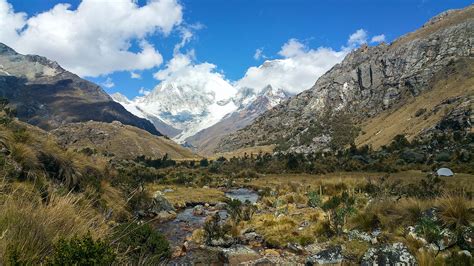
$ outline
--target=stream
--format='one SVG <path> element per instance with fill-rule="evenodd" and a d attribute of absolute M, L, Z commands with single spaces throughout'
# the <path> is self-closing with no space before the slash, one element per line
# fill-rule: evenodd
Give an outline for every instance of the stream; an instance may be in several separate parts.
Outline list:
<path fill-rule="evenodd" d="M 211 210 L 214 208 L 204 208 L 204 214 L 199 216 L 194 215 L 193 212 L 194 207 L 188 207 L 183 210 L 177 210 L 177 217 L 173 220 L 157 224 L 156 229 L 164 234 L 170 243 L 171 246 L 179 246 L 183 244 L 187 237 L 191 235 L 193 231 L 203 226 L 207 217 L 217 212 L 218 212 L 222 220 L 227 218 L 227 210 Z M 225 193 L 226 197 L 239 200 L 242 202 L 249 201 L 253 203 L 257 202 L 259 196 L 256 191 L 244 188 L 239 188 L 235 189 L 231 189 Z"/>

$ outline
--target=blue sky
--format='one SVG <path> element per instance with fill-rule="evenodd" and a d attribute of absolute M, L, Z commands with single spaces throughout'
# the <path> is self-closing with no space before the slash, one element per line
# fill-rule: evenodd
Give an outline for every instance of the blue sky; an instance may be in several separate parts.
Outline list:
<path fill-rule="evenodd" d="M 104 70 L 91 70 L 95 77 L 85 76 L 90 80 L 102 85 L 109 92 L 119 91 L 129 97 L 137 96 L 141 87 L 149 91 L 161 81 L 152 76 L 158 71 L 165 69 L 167 63 L 176 56 L 175 46 L 183 39 L 183 28 L 192 32 L 192 38 L 180 49 L 180 53 L 190 55 L 191 64 L 198 65 L 207 61 L 216 66 L 211 70 L 232 83 L 242 78 L 250 67 L 260 65 L 265 60 L 282 58 L 282 46 L 291 39 L 297 39 L 305 51 L 322 47 L 328 47 L 338 51 L 348 44 L 348 37 L 359 29 L 365 30 L 369 44 L 371 37 L 383 34 L 388 42 L 406 33 L 417 29 L 431 17 L 447 9 L 466 7 L 471 1 L 442 0 L 356 1 L 343 0 L 335 1 L 293 0 L 228 0 L 224 1 L 214 0 L 183 0 L 176 3 L 181 9 L 181 16 L 169 31 L 149 32 L 143 37 L 132 37 L 125 41 L 131 44 L 129 51 L 138 53 L 142 49 L 141 40 L 146 40 L 162 58 L 161 64 L 145 63 L 137 63 L 137 68 L 146 68 L 142 70 L 133 70 L 121 71 L 104 65 Z M 26 12 L 26 19 L 48 11 L 59 3 L 70 3 L 68 10 L 75 10 L 82 1 L 50 0 L 8 0 L 15 13 Z M 19 40 L 13 41 L 9 35 L 0 33 L 0 41 L 8 43 L 21 51 L 44 51 L 30 48 Z M 261 49 L 263 57 L 254 58 L 257 49 Z M 148 1 L 138 1 L 139 8 L 148 5 Z M 130 72 L 139 74 L 140 78 L 132 78 Z M 68 58 L 65 62 L 69 66 L 74 58 Z M 166 16 L 170 11 L 165 11 L 159 15 Z M 63 64 L 59 55 L 55 60 Z M 102 60 L 99 53 L 96 60 Z M 114 86 L 106 88 L 107 83 Z M 52 56 L 45 50 L 46 55 Z"/>

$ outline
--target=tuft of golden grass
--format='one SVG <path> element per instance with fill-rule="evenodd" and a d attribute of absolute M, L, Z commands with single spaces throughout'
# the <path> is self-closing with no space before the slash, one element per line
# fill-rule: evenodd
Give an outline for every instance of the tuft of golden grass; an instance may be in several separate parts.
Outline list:
<path fill-rule="evenodd" d="M 47 203 L 43 202 L 36 191 L 24 184 L 0 184 L 0 236 L 0 258 L 4 259 L 0 263 L 6 263 L 13 254 L 23 264 L 39 264 L 47 256 L 51 254 L 55 242 L 61 238 L 69 238 L 76 235 L 81 236 L 90 232 L 95 237 L 99 238 L 108 235 L 108 229 L 102 216 L 94 210 L 92 206 L 93 202 L 79 195 L 70 194 L 62 195 L 55 193 L 51 194 Z"/>
<path fill-rule="evenodd" d="M 445 226 L 452 228 L 458 228 L 461 226 L 468 226 L 474 223 L 474 202 L 463 197 L 456 195 L 445 195 L 437 200 L 437 204 L 440 209 L 440 217 L 443 222 Z"/>
<path fill-rule="evenodd" d="M 165 189 L 171 189 L 174 191 L 165 193 L 163 196 L 173 204 L 177 208 L 181 208 L 186 206 L 187 204 L 204 203 L 214 204 L 218 202 L 223 202 L 226 198 L 223 191 L 213 188 L 188 187 L 177 185 L 168 185 L 150 184 L 145 188 L 151 195 L 158 191 L 162 191 Z"/>

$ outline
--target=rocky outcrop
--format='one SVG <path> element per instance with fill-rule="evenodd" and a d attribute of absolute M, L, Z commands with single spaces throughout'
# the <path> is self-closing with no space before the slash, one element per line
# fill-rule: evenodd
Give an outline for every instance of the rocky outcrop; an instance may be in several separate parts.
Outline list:
<path fill-rule="evenodd" d="M 383 245 L 376 247 L 370 248 L 363 256 L 361 264 L 362 266 L 381 265 L 417 265 L 416 259 L 408 250 L 406 246 L 401 243 L 395 243 L 391 245 Z"/>
<path fill-rule="evenodd" d="M 9 47 L 0 42 L 0 96 L 8 99 L 15 108 L 20 119 L 26 122 L 47 130 L 53 129 L 65 124 L 92 120 L 106 122 L 117 121 L 143 129 L 155 135 L 161 135 L 149 121 L 136 117 L 119 104 L 115 102 L 99 86 L 61 68 L 57 63 L 36 55 L 22 55 L 17 53 Z"/>
<path fill-rule="evenodd" d="M 370 118 L 385 112 L 394 112 L 412 99 L 417 97 L 430 90 L 438 74 L 461 60 L 467 60 L 467 65 L 472 65 L 474 52 L 472 45 L 474 38 L 474 5 L 461 10 L 453 10 L 436 17 L 420 29 L 402 37 L 390 44 L 383 44 L 373 47 L 365 45 L 351 53 L 339 64 L 335 66 L 318 80 L 312 88 L 279 105 L 256 119 L 254 123 L 222 140 L 218 146 L 217 151 L 228 151 L 246 147 L 283 143 L 283 150 L 303 153 L 327 148 L 336 135 L 346 130 L 337 129 L 338 125 L 353 123 L 355 127 Z M 343 120 L 330 120 L 338 114 L 345 114 L 349 119 Z M 471 72 L 466 78 L 473 77 Z"/>

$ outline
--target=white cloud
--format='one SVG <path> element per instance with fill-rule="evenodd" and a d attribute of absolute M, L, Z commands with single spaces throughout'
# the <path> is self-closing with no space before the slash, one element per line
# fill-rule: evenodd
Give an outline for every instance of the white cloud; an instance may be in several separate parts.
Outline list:
<path fill-rule="evenodd" d="M 367 31 L 363 30 L 365 29 L 360 29 L 355 32 L 356 33 L 351 34 L 348 41 L 348 44 L 351 48 L 352 47 L 360 45 L 367 43 Z"/>
<path fill-rule="evenodd" d="M 149 0 L 145 5 L 140 6 L 133 0 L 118 0 L 114 1 L 92 0 L 83 0 L 74 11 L 69 4 L 58 4 L 50 10 L 35 15 L 29 18 L 23 13 L 15 13 L 11 6 L 4 0 L 0 0 L 0 41 L 5 43 L 22 53 L 39 54 L 57 61 L 65 68 L 82 76 L 97 76 L 123 70 L 127 71 L 148 69 L 160 65 L 163 60 L 161 54 L 145 39 L 160 34 L 165 37 L 178 25 L 182 23 L 182 8 L 177 0 Z M 139 51 L 131 50 L 132 43 L 138 43 Z"/>
<path fill-rule="evenodd" d="M 102 83 L 103 86 L 107 88 L 111 88 L 115 86 L 115 84 L 111 78 L 109 77 L 107 77 L 106 81 Z"/>
<path fill-rule="evenodd" d="M 216 65 L 206 62 L 198 64 L 194 63 L 195 59 L 195 55 L 193 50 L 185 54 L 178 53 L 166 64 L 166 68 L 159 71 L 154 74 L 154 77 L 162 82 L 168 82 L 178 84 L 184 86 L 189 86 L 195 88 L 200 88 L 205 93 L 214 93 L 216 101 L 227 99 L 235 94 L 235 90 L 228 80 L 225 79 L 224 75 L 216 70 Z"/>
<path fill-rule="evenodd" d="M 150 92 L 151 91 L 144 88 L 142 86 L 139 90 L 139 94 L 141 95 L 145 95 L 145 96 L 149 94 Z"/>
<path fill-rule="evenodd" d="M 380 35 L 373 36 L 371 39 L 371 43 L 378 43 L 385 42 L 386 40 L 386 38 L 384 34 L 380 34 Z"/>
<path fill-rule="evenodd" d="M 141 77 L 140 73 L 135 72 L 132 71 L 131 73 L 130 71 L 130 75 L 132 79 L 141 79 Z"/>
<path fill-rule="evenodd" d="M 367 37 L 367 31 L 360 29 L 350 35 L 346 45 L 339 50 L 335 50 L 331 48 L 321 47 L 315 49 L 311 49 L 306 45 L 295 39 L 291 39 L 283 45 L 278 53 L 283 58 L 272 60 L 268 60 L 258 67 L 251 67 L 246 71 L 245 76 L 234 84 L 237 89 L 246 87 L 260 90 L 269 84 L 274 87 L 282 89 L 294 94 L 300 93 L 302 91 L 311 88 L 319 77 L 329 70 L 333 66 L 342 61 L 348 53 L 362 44 L 366 43 Z"/>
<path fill-rule="evenodd" d="M 267 58 L 263 53 L 263 48 L 260 48 L 256 49 L 254 56 L 253 56 L 255 60 L 259 60 L 263 58 Z"/>

